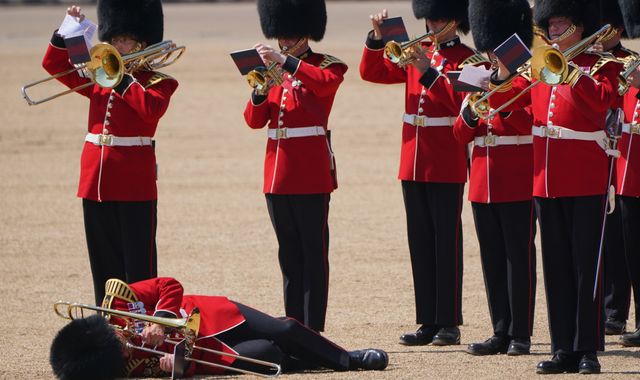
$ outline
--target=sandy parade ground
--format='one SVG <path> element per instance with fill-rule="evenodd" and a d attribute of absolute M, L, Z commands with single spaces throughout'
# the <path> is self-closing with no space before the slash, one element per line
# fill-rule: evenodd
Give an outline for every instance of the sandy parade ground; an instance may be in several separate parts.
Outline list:
<path fill-rule="evenodd" d="M 290 375 L 285 378 L 349 379 L 354 378 L 401 379 L 534 378 L 536 362 L 549 358 L 549 340 L 540 257 L 538 251 L 538 285 L 532 355 L 520 357 L 474 357 L 464 352 L 467 344 L 484 340 L 492 334 L 470 204 L 464 201 L 464 271 L 462 345 L 442 348 L 400 346 L 398 336 L 416 328 L 411 277 L 400 183 L 397 179 L 404 86 L 384 86 L 365 83 L 359 78 L 358 65 L 366 33 L 371 25 L 367 15 L 386 6 L 391 15 L 402 15 L 411 34 L 423 32 L 422 23 L 414 19 L 408 2 L 329 2 L 328 23 L 324 40 L 312 48 L 341 58 L 351 67 L 337 96 L 330 121 L 337 158 L 340 187 L 332 196 L 330 219 L 331 233 L 331 274 L 326 336 L 348 349 L 378 347 L 390 352 L 390 364 L 386 372 L 318 372 Z M 183 59 L 163 71 L 179 79 L 180 85 L 156 134 L 159 169 L 158 233 L 159 275 L 179 278 L 188 293 L 221 294 L 276 315 L 283 315 L 282 287 L 276 252 L 277 246 L 262 192 L 262 170 L 266 132 L 248 129 L 241 115 L 251 91 L 227 54 L 231 51 L 248 48 L 263 40 L 254 3 L 165 5 L 165 37 L 188 47 Z M 74 94 L 30 108 L 20 96 L 21 85 L 46 75 L 40 64 L 51 33 L 63 18 L 66 5 L 39 7 L 0 7 L 0 294 L 2 305 L 0 312 L 0 379 L 52 379 L 48 358 L 49 343 L 57 330 L 67 323 L 53 314 L 52 304 L 59 299 L 92 303 L 93 296 L 83 228 L 81 201 L 75 196 L 88 108 L 87 99 Z M 606 351 L 600 355 L 604 374 L 598 378 L 640 378 L 640 350 L 620 347 L 616 337 L 607 337 Z M 34 90 L 34 96 L 61 90 L 61 84 L 53 83 Z M 95 7 L 86 7 L 85 14 L 95 22 Z"/>

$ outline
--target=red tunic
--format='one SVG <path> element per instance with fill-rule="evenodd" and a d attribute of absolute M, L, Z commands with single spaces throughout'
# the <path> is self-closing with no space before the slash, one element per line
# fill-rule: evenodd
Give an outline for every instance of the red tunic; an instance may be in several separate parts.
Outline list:
<path fill-rule="evenodd" d="M 432 68 L 437 69 L 437 77 L 430 78 L 429 85 L 425 87 L 420 81 L 422 74 L 411 65 L 401 68 L 384 57 L 384 49 L 376 46 L 369 40 L 363 52 L 360 65 L 360 75 L 364 80 L 376 83 L 386 84 L 405 83 L 405 114 L 425 116 L 429 118 L 449 118 L 448 122 L 440 126 L 418 127 L 403 121 L 400 163 L 398 179 L 421 182 L 464 183 L 467 177 L 467 161 L 466 146 L 457 142 L 453 135 L 452 126 L 459 112 L 465 93 L 455 91 L 445 73 L 451 71 L 460 70 L 463 62 L 477 53 L 457 40 L 449 44 L 443 44 L 437 49 L 430 48 L 431 44 L 423 43 L 423 48 L 429 48 L 428 56 L 432 61 Z"/>
<path fill-rule="evenodd" d="M 617 181 L 616 186 L 617 194 L 632 197 L 640 197 L 640 115 L 640 101 L 638 98 L 639 90 L 632 87 L 624 98 L 624 103 L 625 123 L 630 132 L 624 132 L 619 142 L 618 148 L 621 154 L 617 161 L 616 177 Z"/>
<path fill-rule="evenodd" d="M 215 336 L 235 327 L 244 322 L 244 318 L 236 306 L 225 297 L 215 296 L 183 295 L 183 289 L 180 283 L 172 278 L 155 278 L 130 284 L 131 289 L 138 299 L 139 303 L 131 303 L 119 298 L 114 299 L 111 307 L 118 310 L 129 311 L 150 315 L 171 316 L 181 318 L 189 314 L 196 307 L 200 308 L 201 318 L 200 328 L 196 342 L 196 346 L 208 348 L 234 354 L 238 354 L 215 337 Z M 159 375 L 158 357 L 138 350 L 133 350 L 132 355 L 127 364 L 128 376 L 133 377 L 140 376 Z M 192 357 L 229 366 L 235 360 L 231 357 L 206 353 L 196 349 Z M 189 375 L 198 374 L 218 374 L 225 371 L 221 369 L 199 364 L 193 364 L 189 369 Z M 168 352 L 172 352 L 172 345 L 165 344 L 157 349 Z M 111 323 L 125 325 L 121 318 L 111 317 Z M 135 343 L 140 344 L 139 337 Z"/>
<path fill-rule="evenodd" d="M 345 64 L 332 57 L 322 54 L 312 53 L 296 61 L 300 64 L 290 73 L 284 73 L 284 83 L 271 89 L 266 99 L 258 104 L 249 101 L 244 112 L 246 122 L 250 128 L 259 129 L 267 125 L 269 129 L 307 127 L 318 126 L 328 131 L 328 120 L 336 93 L 348 68 Z M 295 137 L 283 139 L 268 139 L 264 164 L 264 179 L 263 192 L 274 194 L 308 194 L 331 193 L 337 186 L 335 179 L 335 164 L 327 135 Z"/>
<path fill-rule="evenodd" d="M 473 202 L 486 203 L 527 201 L 532 199 L 533 173 L 533 152 L 532 143 L 518 145 L 474 146 L 472 154 L 469 193 L 469 200 Z M 532 118 L 528 108 L 507 113 L 495 115 L 491 121 L 491 135 L 496 136 L 531 136 Z M 482 137 L 487 136 L 488 125 L 484 119 L 480 119 L 477 126 L 473 128 L 466 124 L 462 116 L 459 116 L 455 123 L 453 132 L 457 140 L 463 144 L 473 142 L 475 137 Z"/>
<path fill-rule="evenodd" d="M 159 73 L 148 71 L 139 71 L 134 74 L 136 80 L 122 95 L 94 84 L 78 92 L 90 99 L 90 105 L 88 121 L 88 133 L 101 134 L 106 129 L 109 134 L 120 137 L 153 137 L 159 120 L 167 110 L 171 96 L 178 86 L 178 82 L 166 76 L 155 76 Z M 153 146 L 100 146 L 85 142 L 81 158 L 81 169 L 77 196 L 92 200 L 113 201 L 144 201 L 157 199 L 156 176 L 156 160 Z M 53 74 L 68 70 L 72 67 L 68 59 L 67 50 L 50 44 L 42 63 L 46 71 Z M 75 73 L 58 78 L 60 82 L 71 88 L 87 83 L 89 80 Z"/>
<path fill-rule="evenodd" d="M 620 66 L 614 63 L 607 63 L 591 76 L 581 75 L 573 85 L 550 86 L 542 82 L 505 110 L 513 110 L 532 105 L 533 125 L 538 127 L 550 125 L 562 127 L 581 132 L 603 131 L 608 110 L 617 104 L 617 76 L 620 71 Z M 606 192 L 608 176 L 608 158 L 604 150 L 594 141 L 589 141 L 570 139 L 558 139 L 533 136 L 534 162 L 534 181 L 533 196 L 549 198 L 600 195 Z M 507 91 L 497 93 L 490 98 L 490 105 L 495 108 L 522 91 L 530 83 L 521 76 L 513 80 L 513 87 Z M 599 59 L 599 55 L 583 53 L 572 61 L 583 70 L 590 71 L 592 67 Z"/>

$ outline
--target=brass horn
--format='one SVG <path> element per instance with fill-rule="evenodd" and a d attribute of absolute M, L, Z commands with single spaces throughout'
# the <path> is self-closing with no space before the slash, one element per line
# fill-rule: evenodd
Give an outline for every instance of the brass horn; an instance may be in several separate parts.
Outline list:
<path fill-rule="evenodd" d="M 408 66 L 414 59 L 412 56 L 413 49 L 415 45 L 428 38 L 432 38 L 436 34 L 433 32 L 428 32 L 412 40 L 403 42 L 389 41 L 385 44 L 384 51 L 385 56 L 393 63 L 394 63 L 401 67 Z"/>
<path fill-rule="evenodd" d="M 165 342 L 179 346 L 185 343 L 182 351 L 176 349 L 174 353 L 183 352 L 181 356 L 174 357 L 174 368 L 179 366 L 179 362 L 184 360 L 231 371 L 263 377 L 278 377 L 281 373 L 281 366 L 277 364 L 247 357 L 202 347 L 195 345 L 196 338 L 200 327 L 200 313 L 198 308 L 193 309 L 190 315 L 185 318 L 178 319 L 152 316 L 85 304 L 60 301 L 53 304 L 54 311 L 59 317 L 71 320 L 84 317 L 84 310 L 90 310 L 109 315 L 113 315 L 143 321 L 177 329 L 185 338 L 180 341 L 165 338 Z M 272 370 L 273 374 L 265 374 L 258 372 L 231 367 L 220 364 L 192 358 L 193 350 L 199 350 L 219 355 L 226 356 L 264 366 Z M 137 346 L 127 341 L 127 348 L 133 349 L 163 356 L 169 352 Z M 127 329 L 127 333 L 132 335 L 136 334 L 133 330 Z"/>
<path fill-rule="evenodd" d="M 629 78 L 640 65 L 640 56 L 635 56 L 630 61 L 626 62 L 624 70 L 619 74 L 618 79 L 618 92 L 620 96 L 624 96 L 628 91 L 630 87 Z"/>
<path fill-rule="evenodd" d="M 248 84 L 253 88 L 254 88 L 259 95 L 264 95 L 268 93 L 271 87 L 281 85 L 283 82 L 283 76 L 281 68 L 274 61 L 265 67 L 259 67 L 250 71 L 246 76 Z M 285 55 L 298 49 L 306 40 L 306 38 L 301 38 L 292 47 L 283 47 L 280 53 Z"/>
<path fill-rule="evenodd" d="M 112 88 L 118 85 L 126 72 L 130 72 L 143 66 L 153 70 L 168 66 L 178 60 L 187 48 L 183 46 L 177 46 L 172 41 L 168 40 L 150 46 L 140 51 L 122 56 L 115 47 L 107 43 L 98 43 L 90 49 L 90 60 L 73 68 L 27 84 L 21 88 L 22 95 L 29 105 L 37 105 L 96 84 L 104 88 Z M 33 100 L 27 93 L 27 89 L 48 81 L 78 72 L 85 71 L 90 74 L 90 80 L 86 83 L 39 100 Z"/>
<path fill-rule="evenodd" d="M 534 49 L 531 64 L 532 78 L 538 79 L 511 99 L 489 113 L 488 118 L 491 118 L 503 110 L 533 88 L 541 83 L 545 83 L 552 86 L 564 83 L 567 79 L 569 74 L 569 66 L 568 62 L 586 50 L 593 44 L 599 42 L 604 37 L 608 36 L 611 25 L 607 24 L 594 33 L 561 52 L 556 47 L 550 46 L 540 46 Z"/>

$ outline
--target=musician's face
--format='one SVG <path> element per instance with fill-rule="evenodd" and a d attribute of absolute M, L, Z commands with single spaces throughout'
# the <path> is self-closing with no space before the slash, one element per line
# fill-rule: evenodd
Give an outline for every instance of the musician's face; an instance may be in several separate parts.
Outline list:
<path fill-rule="evenodd" d="M 137 47 L 138 43 L 132 36 L 128 35 L 119 35 L 113 37 L 110 42 L 118 51 L 122 56 L 131 52 Z"/>
<path fill-rule="evenodd" d="M 573 23 L 569 18 L 565 17 L 552 17 L 549 19 L 548 30 L 548 34 L 550 39 L 555 39 L 561 36 Z"/>
<path fill-rule="evenodd" d="M 443 30 L 446 25 L 447 25 L 449 21 L 447 20 L 432 20 L 428 19 L 426 20 L 426 24 L 429 32 L 430 31 L 437 33 Z"/>

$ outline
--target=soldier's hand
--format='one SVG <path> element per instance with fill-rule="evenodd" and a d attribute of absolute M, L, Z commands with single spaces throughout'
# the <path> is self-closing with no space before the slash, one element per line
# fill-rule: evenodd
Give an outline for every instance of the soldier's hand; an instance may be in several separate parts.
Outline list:
<path fill-rule="evenodd" d="M 506 80 L 511 74 L 510 72 L 504 64 L 496 57 L 495 62 L 498 66 L 497 79 L 502 80 Z"/>
<path fill-rule="evenodd" d="M 151 323 L 145 327 L 141 335 L 143 343 L 148 344 L 154 346 L 161 345 L 164 341 L 165 338 L 164 327 L 160 325 L 155 323 Z"/>
<path fill-rule="evenodd" d="M 172 354 L 165 354 L 164 356 L 160 358 L 159 363 L 160 369 L 165 372 L 170 373 L 172 372 L 174 363 L 174 355 Z"/>
<path fill-rule="evenodd" d="M 416 69 L 422 73 L 426 72 L 431 66 L 430 59 L 426 55 L 426 50 L 421 48 L 420 46 L 416 46 L 411 52 L 414 59 L 411 63 Z"/>
<path fill-rule="evenodd" d="M 589 49 L 587 49 L 588 52 L 597 53 L 602 53 L 604 50 L 603 44 L 599 42 L 595 42 Z"/>
<path fill-rule="evenodd" d="M 286 56 L 275 50 L 269 45 L 260 44 L 256 44 L 254 47 L 258 52 L 262 58 L 266 62 L 275 62 L 283 65 L 286 59 Z"/>
<path fill-rule="evenodd" d="M 386 9 L 383 9 L 382 12 L 376 14 L 372 14 L 370 15 L 370 19 L 371 19 L 374 32 L 373 39 L 378 40 L 382 39 L 381 31 L 380 30 L 380 26 L 384 20 L 388 18 L 388 14 Z"/>
<path fill-rule="evenodd" d="M 74 17 L 79 21 L 77 22 L 81 22 L 84 20 L 85 16 L 81 11 L 80 7 L 75 5 L 71 5 L 73 6 L 67 8 L 67 14 L 70 16 Z"/>
<path fill-rule="evenodd" d="M 628 78 L 628 82 L 630 86 L 636 88 L 640 88 L 640 66 L 633 71 L 633 72 Z"/>

